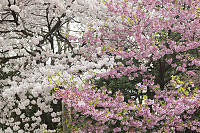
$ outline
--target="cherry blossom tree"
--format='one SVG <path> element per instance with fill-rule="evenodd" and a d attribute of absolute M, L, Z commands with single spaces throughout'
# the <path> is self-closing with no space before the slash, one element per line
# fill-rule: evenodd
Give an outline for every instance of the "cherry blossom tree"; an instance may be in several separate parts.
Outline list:
<path fill-rule="evenodd" d="M 80 125 L 78 130 L 86 132 L 95 130 L 100 132 L 110 130 L 114 132 L 128 131 L 157 132 L 178 132 L 182 131 L 186 132 L 199 131 L 199 79 L 198 75 L 200 63 L 199 54 L 199 1 L 158 1 L 132 1 L 126 0 L 124 1 L 103 1 L 110 13 L 105 15 L 104 23 L 99 27 L 93 27 L 93 24 L 90 25 L 90 29 L 84 36 L 83 42 L 89 45 L 84 46 L 93 56 L 96 52 L 98 56 L 104 57 L 103 62 L 97 61 L 104 68 L 106 72 L 97 73 L 90 81 L 91 89 L 78 94 L 76 88 L 71 88 L 71 90 L 58 91 L 58 97 L 65 99 L 68 108 L 72 108 L 77 112 L 89 119 L 89 125 L 93 124 L 93 127 Z M 101 90 L 106 88 L 105 97 L 110 96 L 108 99 L 115 95 L 114 100 L 110 104 L 110 100 L 104 100 L 107 98 L 99 98 L 99 93 L 91 94 L 91 99 L 88 101 L 88 94 L 96 88 Z M 122 94 L 122 104 L 116 102 L 119 89 Z M 123 102 L 131 104 L 130 100 L 134 100 L 135 110 L 132 106 L 124 107 Z M 102 99 L 101 106 L 96 100 Z M 95 61 L 95 59 L 89 56 L 90 61 Z M 79 122 L 79 116 L 78 118 L 75 122 Z M 106 119 L 108 113 L 110 116 Z M 195 103 L 188 102 L 191 100 Z M 114 124 L 109 122 L 114 121 Z M 111 91 L 111 94 L 107 93 Z M 191 107 L 187 105 L 189 103 Z"/>
<path fill-rule="evenodd" d="M 147 132 L 190 132 L 194 131 L 199 132 L 199 101 L 199 68 L 200 64 L 199 53 L 200 49 L 199 45 L 199 1 L 183 0 L 179 1 L 173 0 L 144 0 L 142 1 L 134 0 L 43 0 L 0 0 L 0 12 L 1 16 L 0 21 L 0 56 L 0 86 L 1 90 L 0 95 L 0 131 L 9 132 L 43 132 L 47 129 L 55 129 L 61 121 L 61 115 L 65 118 L 60 125 L 64 132 L 67 130 L 71 132 Z M 70 23 L 77 23 L 81 27 L 76 31 L 70 27 Z M 61 111 L 61 98 L 65 104 L 66 110 Z"/>
<path fill-rule="evenodd" d="M 76 62 L 76 54 L 74 49 L 84 44 L 76 42 L 76 39 L 70 36 L 72 29 L 70 29 L 70 23 L 80 23 L 81 18 L 77 19 L 80 15 L 85 14 L 85 21 L 91 19 L 91 15 L 90 11 L 95 7 L 88 2 L 87 6 L 82 5 L 81 1 L 69 0 L 0 0 L 0 12 L 1 16 L 0 21 L 0 68 L 1 73 L 0 76 L 0 100 L 1 106 L 0 104 L 1 111 L 0 116 L 1 120 L 0 125 L 1 131 L 9 132 L 15 132 L 36 131 L 55 128 L 56 124 L 51 123 L 59 123 L 61 114 L 61 101 L 54 100 L 52 89 L 47 80 L 49 75 L 53 74 L 58 71 L 63 72 L 68 75 L 74 71 L 70 69 L 72 62 Z M 80 33 L 84 31 L 79 30 Z"/>

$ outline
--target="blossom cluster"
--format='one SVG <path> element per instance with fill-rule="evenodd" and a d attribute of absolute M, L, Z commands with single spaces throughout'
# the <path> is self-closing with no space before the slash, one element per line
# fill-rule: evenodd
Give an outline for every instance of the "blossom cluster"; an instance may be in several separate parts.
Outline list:
<path fill-rule="evenodd" d="M 75 87 L 70 88 L 56 91 L 57 98 L 62 98 L 66 104 L 66 109 L 72 109 L 72 114 L 73 118 L 72 122 L 73 124 L 72 131 L 76 132 L 79 131 L 88 132 L 86 131 L 93 132 L 93 131 L 98 132 L 108 131 L 117 132 L 123 131 L 134 132 L 138 131 L 145 132 L 149 131 L 158 132 L 163 132 L 165 131 L 170 132 L 181 131 L 185 131 L 187 128 L 198 132 L 200 123 L 198 118 L 195 116 L 199 114 L 200 104 L 199 98 L 200 96 L 200 92 L 195 93 L 195 96 L 182 96 L 176 91 L 157 91 L 154 100 L 145 99 L 143 104 L 137 104 L 133 99 L 129 99 L 128 103 L 124 102 L 124 98 L 122 94 L 119 90 L 114 96 L 109 96 L 110 92 L 105 89 L 99 90 L 86 86 L 84 90 L 80 90 Z"/>

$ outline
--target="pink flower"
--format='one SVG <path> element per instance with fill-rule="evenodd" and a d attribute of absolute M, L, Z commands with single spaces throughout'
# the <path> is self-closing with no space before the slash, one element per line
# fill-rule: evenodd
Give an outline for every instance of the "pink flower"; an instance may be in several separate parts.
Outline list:
<path fill-rule="evenodd" d="M 174 68 L 178 65 L 175 63 L 170 65 L 173 67 Z"/>
<path fill-rule="evenodd" d="M 184 112 L 184 106 L 180 105 L 176 106 L 174 110 L 176 111 L 174 113 L 177 115 L 179 115 Z"/>
<path fill-rule="evenodd" d="M 172 62 L 172 58 L 164 60 L 169 64 L 173 63 Z"/>
<path fill-rule="evenodd" d="M 182 126 L 177 126 L 176 129 L 178 131 L 183 131 L 184 129 L 184 127 Z"/>
<path fill-rule="evenodd" d="M 121 130 L 121 128 L 117 127 L 118 128 L 114 128 L 113 131 L 114 133 L 122 131 Z"/>
<path fill-rule="evenodd" d="M 192 71 L 187 71 L 187 73 L 186 71 L 187 75 L 194 76 L 196 74 Z"/>
<path fill-rule="evenodd" d="M 124 125 L 123 130 L 128 131 L 129 128 L 126 126 L 125 127 Z"/>
<path fill-rule="evenodd" d="M 183 67 L 180 66 L 176 68 L 178 69 L 176 70 L 184 72 L 187 70 Z"/>
<path fill-rule="evenodd" d="M 126 62 L 126 65 L 130 65 L 134 62 L 131 60 L 130 60 Z"/>
<path fill-rule="evenodd" d="M 200 60 L 195 60 L 194 63 L 196 66 L 200 66 Z"/>
<path fill-rule="evenodd" d="M 138 74 L 136 73 L 134 73 L 134 77 L 138 77 Z"/>
<path fill-rule="evenodd" d="M 188 114 L 192 114 L 197 110 L 195 109 L 191 109 L 187 111 Z"/>

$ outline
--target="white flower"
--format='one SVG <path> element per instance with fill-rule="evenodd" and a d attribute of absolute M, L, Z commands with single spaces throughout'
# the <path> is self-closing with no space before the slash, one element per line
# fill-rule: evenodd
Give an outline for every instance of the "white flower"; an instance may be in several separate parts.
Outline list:
<path fill-rule="evenodd" d="M 78 106 L 81 106 L 79 107 L 84 106 L 85 106 L 85 102 L 82 100 L 78 102 Z"/>
<path fill-rule="evenodd" d="M 54 124 L 56 122 L 56 118 L 53 118 L 52 121 Z"/>
<path fill-rule="evenodd" d="M 120 59 L 121 57 L 122 56 L 118 55 L 117 54 L 116 59 Z"/>
<path fill-rule="evenodd" d="M 26 106 L 28 106 L 30 104 L 30 100 L 28 99 L 27 99 L 22 103 Z"/>
<path fill-rule="evenodd" d="M 24 128 L 28 128 L 29 126 L 29 124 L 27 122 L 24 126 L 26 127 Z"/>
<path fill-rule="evenodd" d="M 53 112 L 53 108 L 51 108 L 50 107 L 49 112 Z"/>
<path fill-rule="evenodd" d="M 15 5 L 11 5 L 10 8 L 12 11 L 16 12 L 20 12 L 20 8 L 19 7 Z"/>
<path fill-rule="evenodd" d="M 13 131 L 9 126 L 5 131 L 5 133 L 13 133 Z"/>
<path fill-rule="evenodd" d="M 36 104 L 36 102 L 37 101 L 33 100 L 32 99 L 31 104 Z"/>
<path fill-rule="evenodd" d="M 4 105 L 3 102 L 0 101 L 0 110 L 3 109 Z"/>
<path fill-rule="evenodd" d="M 2 6 L 7 6 L 9 4 L 8 1 L 9 0 L 1 0 L 0 3 Z"/>
<path fill-rule="evenodd" d="M 45 1 L 39 0 L 35 0 L 35 3 L 43 3 Z"/>
<path fill-rule="evenodd" d="M 36 85 L 35 86 L 32 90 L 31 92 L 34 97 L 36 97 L 40 94 L 41 94 L 43 90 L 42 89 L 41 85 L 38 84 Z"/>
<path fill-rule="evenodd" d="M 12 90 L 9 88 L 10 89 L 6 89 L 2 94 L 3 98 L 7 98 L 12 96 L 13 94 Z"/>
<path fill-rule="evenodd" d="M 66 10 L 66 16 L 70 16 L 72 14 L 70 10 Z"/>
<path fill-rule="evenodd" d="M 9 122 L 11 123 L 14 122 L 14 118 L 10 118 Z"/>
<path fill-rule="evenodd" d="M 30 121 L 30 118 L 26 117 L 25 119 L 25 123 L 26 122 Z M 25 126 L 26 128 L 26 123 Z M 28 126 L 29 126 L 29 125 L 28 124 Z"/>
<path fill-rule="evenodd" d="M 39 110 L 33 115 L 38 116 L 42 115 L 42 111 L 39 111 Z"/>
<path fill-rule="evenodd" d="M 42 121 L 40 117 L 37 117 L 36 122 L 39 123 Z"/>
<path fill-rule="evenodd" d="M 111 89 L 109 92 L 108 90 L 108 94 L 112 94 L 112 93 Z"/>
<path fill-rule="evenodd" d="M 19 130 L 18 133 L 24 133 L 24 131 L 23 130 Z"/>
<path fill-rule="evenodd" d="M 20 114 L 20 118 L 23 119 L 25 118 L 24 112 L 21 116 Z"/>
<path fill-rule="evenodd" d="M 39 44 L 40 39 L 38 38 L 33 37 L 31 40 L 32 43 L 36 45 L 37 44 Z"/>
<path fill-rule="evenodd" d="M 0 37 L 0 41 L 1 43 L 5 40 L 4 39 L 3 37 Z"/>
<path fill-rule="evenodd" d="M 85 1 L 83 0 L 76 0 L 77 4 L 78 4 L 82 6 L 86 5 L 85 4 Z"/>
<path fill-rule="evenodd" d="M 16 125 L 13 127 L 14 132 L 15 131 L 16 131 L 20 129 L 20 127 Z"/>
<path fill-rule="evenodd" d="M 95 67 L 98 69 L 100 69 L 102 65 L 100 64 L 95 64 Z"/>
<path fill-rule="evenodd" d="M 63 113 L 61 112 L 57 112 L 57 115 L 61 115 Z"/>
<path fill-rule="evenodd" d="M 57 122 L 60 122 L 60 117 L 58 117 L 57 120 Z"/>
<path fill-rule="evenodd" d="M 56 113 L 54 112 L 52 113 L 51 114 L 52 117 L 56 117 Z"/>
<path fill-rule="evenodd" d="M 57 104 L 58 102 L 55 98 L 53 101 L 53 104 Z"/>
<path fill-rule="evenodd" d="M 18 108 L 16 109 L 15 110 L 16 114 L 19 115 L 21 114 L 21 110 Z"/>
<path fill-rule="evenodd" d="M 102 50 L 102 48 L 101 47 L 97 47 L 96 50 L 97 50 L 97 54 L 101 54 Z"/>
<path fill-rule="evenodd" d="M 43 124 L 39 127 L 45 129 L 47 128 L 47 125 L 45 124 Z"/>
<path fill-rule="evenodd" d="M 60 122 L 60 117 L 56 118 L 54 118 L 53 117 L 52 122 L 56 122 L 54 123 L 59 122 Z"/>
<path fill-rule="evenodd" d="M 22 103 L 21 103 L 17 106 L 21 109 L 25 109 L 26 108 L 24 104 Z"/>

